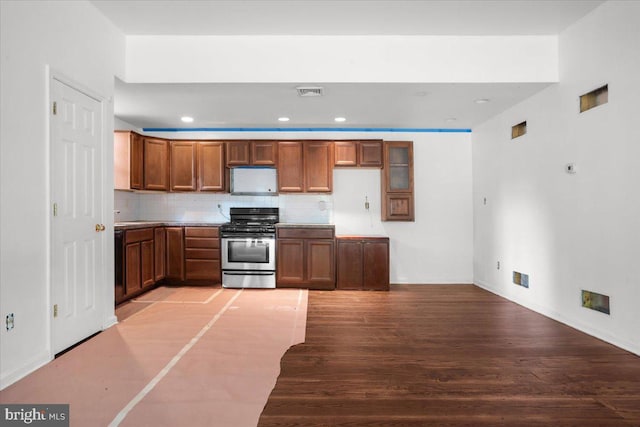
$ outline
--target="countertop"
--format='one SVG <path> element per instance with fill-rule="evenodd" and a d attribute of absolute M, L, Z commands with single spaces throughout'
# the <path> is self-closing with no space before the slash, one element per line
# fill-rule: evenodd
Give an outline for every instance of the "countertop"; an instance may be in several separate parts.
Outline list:
<path fill-rule="evenodd" d="M 195 227 L 200 226 L 209 226 L 213 227 L 222 225 L 222 223 L 201 222 L 187 221 L 127 221 L 123 222 L 114 222 L 114 230 L 128 230 L 152 227 L 191 226 Z"/>
<path fill-rule="evenodd" d="M 332 224 L 322 224 L 314 223 L 310 224 L 300 223 L 278 223 L 277 222 L 276 227 L 281 228 L 334 228 L 336 227 Z"/>

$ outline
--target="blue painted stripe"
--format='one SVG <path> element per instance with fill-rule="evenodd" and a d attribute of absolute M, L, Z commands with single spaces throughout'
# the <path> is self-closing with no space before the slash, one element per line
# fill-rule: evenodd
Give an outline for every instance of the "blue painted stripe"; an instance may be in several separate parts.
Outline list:
<path fill-rule="evenodd" d="M 234 127 L 220 128 L 143 128 L 142 130 L 146 132 L 375 132 L 418 133 L 471 133 L 471 129 L 435 128 L 342 128 L 320 127 L 311 127 L 307 128 L 301 127 L 282 128 L 276 127 L 258 127 L 254 128 Z"/>

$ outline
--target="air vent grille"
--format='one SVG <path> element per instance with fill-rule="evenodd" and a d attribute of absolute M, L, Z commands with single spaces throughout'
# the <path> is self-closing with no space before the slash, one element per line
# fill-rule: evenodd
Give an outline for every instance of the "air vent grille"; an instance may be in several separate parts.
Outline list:
<path fill-rule="evenodd" d="M 310 86 L 307 86 L 303 87 L 296 87 L 297 92 L 299 96 L 304 97 L 312 97 L 323 96 L 323 89 L 322 87 Z"/>

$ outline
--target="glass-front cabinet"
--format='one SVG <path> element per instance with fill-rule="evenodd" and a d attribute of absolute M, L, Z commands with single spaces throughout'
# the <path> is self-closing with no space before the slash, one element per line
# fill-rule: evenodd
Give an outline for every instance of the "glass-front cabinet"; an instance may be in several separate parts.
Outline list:
<path fill-rule="evenodd" d="M 414 221 L 415 216 L 414 211 L 414 191 L 413 168 L 413 145 L 412 141 L 386 141 L 384 144 L 384 164 L 382 176 L 382 221 Z"/>

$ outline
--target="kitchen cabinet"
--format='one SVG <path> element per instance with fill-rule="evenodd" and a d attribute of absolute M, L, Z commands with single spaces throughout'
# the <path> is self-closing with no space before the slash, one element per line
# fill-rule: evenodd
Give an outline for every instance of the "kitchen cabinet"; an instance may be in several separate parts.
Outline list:
<path fill-rule="evenodd" d="M 166 239 L 166 232 L 164 227 L 158 227 L 154 229 L 154 269 L 155 279 L 156 283 L 164 279 L 165 277 Z"/>
<path fill-rule="evenodd" d="M 381 187 L 382 221 L 414 221 L 415 217 L 414 210 L 414 190 L 413 167 L 413 143 L 409 141 L 384 142 L 384 162 L 381 177 Z"/>
<path fill-rule="evenodd" d="M 120 190 L 143 189 L 143 152 L 142 137 L 137 133 L 130 131 L 114 131 L 114 189 Z"/>
<path fill-rule="evenodd" d="M 143 292 L 155 284 L 154 263 L 154 228 L 144 228 L 146 229 L 129 230 L 124 233 L 124 242 L 115 241 L 119 244 L 124 245 L 124 249 L 122 258 L 117 258 L 116 262 L 124 262 L 124 267 L 117 276 L 124 276 L 123 285 L 121 289 L 117 289 L 116 296 L 116 304 Z M 117 248 L 116 254 L 120 253 Z"/>
<path fill-rule="evenodd" d="M 143 164 L 144 174 L 144 189 L 148 190 L 169 191 L 169 141 L 157 138 L 152 138 L 144 137 Z"/>
<path fill-rule="evenodd" d="M 225 182 L 224 153 L 224 143 L 219 141 L 207 141 L 205 142 L 199 142 L 197 156 L 198 160 L 197 185 L 199 191 L 218 192 L 225 192 Z"/>
<path fill-rule="evenodd" d="M 389 239 L 385 237 L 345 236 L 336 237 L 337 252 L 337 274 L 336 289 L 375 290 L 389 290 Z"/>
<path fill-rule="evenodd" d="M 335 289 L 335 252 L 334 227 L 278 227 L 277 232 L 277 256 L 277 269 L 276 273 L 277 287 L 300 287 L 312 289 Z"/>
<path fill-rule="evenodd" d="M 266 140 L 248 141 L 250 140 L 243 140 L 239 141 L 227 141 L 227 167 L 255 165 L 253 166 L 276 166 L 277 162 L 278 146 L 276 141 Z"/>
<path fill-rule="evenodd" d="M 197 171 L 196 167 L 198 142 L 193 141 L 170 141 L 170 187 L 171 191 L 195 191 L 197 188 L 196 184 L 197 178 Z"/>
<path fill-rule="evenodd" d="M 339 167 L 356 167 L 381 168 L 383 163 L 383 145 L 382 140 L 348 140 L 346 141 L 334 141 L 334 166 Z"/>
<path fill-rule="evenodd" d="M 333 164 L 333 145 L 331 141 L 305 141 L 304 146 L 304 180 L 305 192 L 323 192 L 332 193 Z"/>
<path fill-rule="evenodd" d="M 333 162 L 333 146 L 331 141 L 280 141 L 278 155 L 278 182 L 279 192 L 332 192 Z"/>
<path fill-rule="evenodd" d="M 166 253 L 165 276 L 168 281 L 176 281 L 180 282 L 184 280 L 184 232 L 183 227 L 166 227 Z"/>
<path fill-rule="evenodd" d="M 185 248 L 184 252 L 185 264 L 185 281 L 197 284 L 201 283 L 206 284 L 221 283 L 221 277 L 219 227 L 185 227 L 184 231 L 185 241 Z"/>
<path fill-rule="evenodd" d="M 304 192 L 304 182 L 303 145 L 302 141 L 283 141 L 278 143 L 278 186 L 279 192 Z"/>

